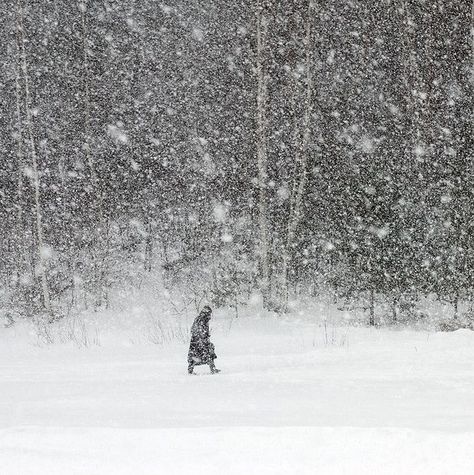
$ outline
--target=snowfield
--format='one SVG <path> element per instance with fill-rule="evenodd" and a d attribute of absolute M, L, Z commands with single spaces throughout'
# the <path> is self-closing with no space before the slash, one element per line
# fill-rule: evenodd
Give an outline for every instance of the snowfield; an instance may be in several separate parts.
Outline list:
<path fill-rule="evenodd" d="M 101 337 L 101 344 L 78 349 L 72 342 L 39 347 L 24 323 L 0 331 L 0 471 L 1 475 L 207 474 L 418 474 L 474 474 L 474 332 L 460 330 L 454 333 L 324 326 L 302 320 L 242 317 L 231 321 L 228 314 L 216 314 L 212 327 L 221 375 L 208 375 L 208 367 L 198 367 L 194 377 L 186 373 L 187 344 L 183 341 L 156 345 L 135 341 L 120 334 L 114 338 Z"/>

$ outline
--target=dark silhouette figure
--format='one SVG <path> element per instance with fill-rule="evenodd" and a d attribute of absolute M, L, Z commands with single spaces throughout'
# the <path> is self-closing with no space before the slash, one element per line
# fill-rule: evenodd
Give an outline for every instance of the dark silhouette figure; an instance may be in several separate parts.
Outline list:
<path fill-rule="evenodd" d="M 215 366 L 214 361 L 217 357 L 215 353 L 214 345 L 210 341 L 210 337 L 209 322 L 211 317 L 212 311 L 209 306 L 205 306 L 194 321 L 191 330 L 191 340 L 188 355 L 188 370 L 189 374 L 192 374 L 195 366 L 205 364 L 209 365 L 210 370 L 212 374 L 220 372 Z"/>

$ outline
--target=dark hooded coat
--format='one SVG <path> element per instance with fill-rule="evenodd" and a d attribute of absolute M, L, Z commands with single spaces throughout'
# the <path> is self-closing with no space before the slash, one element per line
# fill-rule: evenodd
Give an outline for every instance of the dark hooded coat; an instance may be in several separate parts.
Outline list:
<path fill-rule="evenodd" d="M 188 362 L 195 365 L 212 363 L 217 357 L 215 354 L 214 346 L 210 341 L 210 331 L 209 327 L 210 315 L 210 311 L 203 310 L 194 321 L 191 330 L 191 340 L 188 355 Z"/>

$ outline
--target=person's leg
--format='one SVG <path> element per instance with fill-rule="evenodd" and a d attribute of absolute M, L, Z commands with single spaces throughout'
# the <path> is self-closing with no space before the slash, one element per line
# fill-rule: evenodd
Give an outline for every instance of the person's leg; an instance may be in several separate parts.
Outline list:
<path fill-rule="evenodd" d="M 193 362 L 189 362 L 188 365 L 188 372 L 189 374 L 193 374 L 194 366 Z"/>
<path fill-rule="evenodd" d="M 209 362 L 209 366 L 211 374 L 219 373 L 221 371 L 215 367 L 214 360 L 212 360 Z"/>

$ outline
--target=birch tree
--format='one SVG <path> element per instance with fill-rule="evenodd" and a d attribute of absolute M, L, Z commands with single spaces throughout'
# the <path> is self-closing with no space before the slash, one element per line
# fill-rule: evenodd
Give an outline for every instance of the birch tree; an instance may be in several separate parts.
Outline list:
<path fill-rule="evenodd" d="M 304 193 L 308 177 L 308 148 L 311 131 L 312 95 L 313 86 L 312 71 L 312 43 L 313 1 L 309 0 L 308 3 L 305 27 L 305 38 L 304 42 L 305 50 L 305 59 L 306 87 L 304 103 L 304 111 L 301 143 L 295 148 L 295 161 L 293 183 L 290 199 L 290 207 L 286 231 L 286 239 L 285 248 L 283 254 L 283 271 L 282 269 L 284 307 L 286 308 L 288 300 L 289 288 L 289 278 L 288 274 L 291 269 L 291 265 L 292 255 L 294 248 L 297 229 L 303 215 L 303 203 Z"/>
<path fill-rule="evenodd" d="M 270 272 L 269 237 L 267 217 L 267 199 L 268 172 L 267 169 L 267 94 L 267 73 L 265 65 L 265 55 L 266 39 L 268 23 L 265 13 L 267 6 L 265 0 L 258 0 L 256 10 L 257 44 L 257 62 L 256 66 L 257 78 L 257 132 L 256 136 L 257 144 L 258 182 L 258 193 L 259 239 L 260 239 L 259 248 L 261 279 L 261 283 L 264 305 L 268 307 L 270 296 Z"/>
<path fill-rule="evenodd" d="M 35 218 L 37 241 L 38 269 L 41 281 L 42 299 L 42 303 L 45 311 L 51 316 L 51 310 L 50 295 L 47 274 L 46 249 L 44 240 L 40 191 L 41 184 L 37 157 L 35 140 L 33 132 L 33 116 L 30 93 L 29 76 L 25 43 L 26 43 L 23 16 L 23 8 L 21 0 L 17 1 L 17 9 L 18 13 L 17 28 L 19 32 L 19 39 L 21 62 L 21 67 L 23 75 L 24 91 L 24 100 L 27 132 L 32 171 L 32 179 L 34 188 Z"/>
<path fill-rule="evenodd" d="M 15 89 L 16 121 L 16 135 L 17 149 L 16 153 L 17 161 L 17 171 L 18 175 L 17 180 L 17 224 L 16 235 L 17 269 L 16 284 L 18 289 L 21 281 L 21 273 L 25 271 L 22 267 L 24 263 L 25 251 L 23 240 L 19 237 L 23 235 L 23 208 L 24 204 L 23 200 L 24 188 L 23 178 L 24 174 L 23 129 L 21 107 L 21 98 L 22 94 L 21 87 L 21 66 L 22 36 L 20 28 L 20 24 L 19 11 L 17 11 L 16 20 L 16 47 L 15 70 Z"/>

